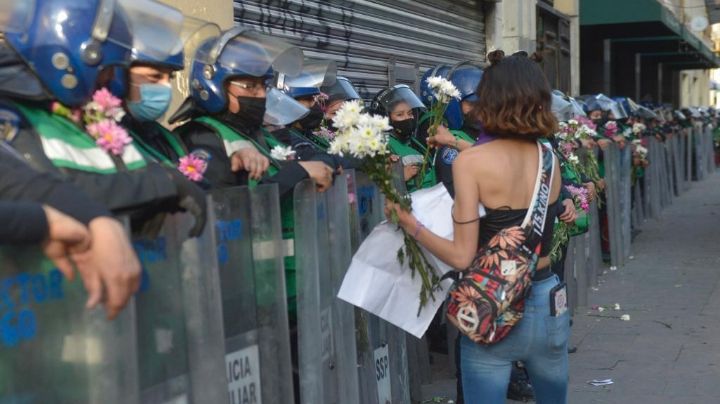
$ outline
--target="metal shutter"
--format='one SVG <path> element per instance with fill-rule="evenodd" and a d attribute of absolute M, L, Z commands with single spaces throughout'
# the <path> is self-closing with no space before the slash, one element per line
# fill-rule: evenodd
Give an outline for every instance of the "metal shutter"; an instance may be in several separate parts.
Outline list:
<path fill-rule="evenodd" d="M 416 87 L 420 75 L 428 68 L 440 63 L 453 63 L 464 60 L 485 61 L 485 40 L 484 17 L 481 1 L 467 0 L 404 0 L 382 1 L 357 0 L 347 1 L 279 0 L 234 0 L 234 17 L 236 22 L 285 39 L 303 48 L 307 56 L 335 60 L 339 71 L 353 82 L 362 97 L 369 99 L 381 89 L 396 83 L 405 83 Z"/>

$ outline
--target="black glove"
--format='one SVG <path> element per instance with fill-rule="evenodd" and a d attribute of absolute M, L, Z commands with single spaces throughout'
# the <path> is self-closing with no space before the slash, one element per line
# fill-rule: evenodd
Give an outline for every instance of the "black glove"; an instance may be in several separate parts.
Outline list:
<path fill-rule="evenodd" d="M 207 201 L 206 196 L 202 189 L 184 176 L 181 172 L 173 168 L 168 171 L 177 190 L 176 206 L 179 211 L 187 212 L 193 215 L 195 220 L 194 226 L 189 233 L 189 237 L 197 237 L 201 235 L 206 223 L 207 217 Z"/>

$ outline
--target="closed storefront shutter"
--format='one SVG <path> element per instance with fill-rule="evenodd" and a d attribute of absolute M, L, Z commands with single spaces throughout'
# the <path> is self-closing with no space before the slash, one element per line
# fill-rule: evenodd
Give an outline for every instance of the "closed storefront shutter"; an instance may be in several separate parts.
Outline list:
<path fill-rule="evenodd" d="M 236 22 L 285 39 L 303 48 L 308 57 L 336 60 L 339 73 L 349 78 L 364 98 L 369 99 L 379 90 L 391 84 L 404 83 L 416 86 L 420 75 L 427 69 L 439 63 L 453 63 L 464 60 L 484 61 L 485 49 L 485 33 L 482 1 L 465 0 L 325 1 L 294 0 L 236 0 L 234 10 Z"/>

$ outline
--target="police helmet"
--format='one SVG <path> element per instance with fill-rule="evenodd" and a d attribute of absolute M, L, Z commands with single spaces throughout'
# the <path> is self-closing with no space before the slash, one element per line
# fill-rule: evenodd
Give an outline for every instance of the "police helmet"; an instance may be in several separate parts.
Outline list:
<path fill-rule="evenodd" d="M 302 70 L 303 58 L 302 50 L 279 39 L 268 36 L 242 26 L 236 26 L 215 37 L 205 40 L 195 52 L 190 73 L 190 85 L 191 97 L 199 107 L 210 113 L 218 113 L 226 108 L 228 100 L 224 86 L 227 81 L 235 77 L 246 76 L 263 78 L 270 80 L 275 72 L 292 76 L 299 74 Z"/>
<path fill-rule="evenodd" d="M 51 96 L 67 106 L 75 107 L 83 104 L 90 98 L 96 87 L 99 73 L 109 66 L 127 66 L 133 48 L 159 58 L 177 52 L 179 32 L 184 18 L 181 12 L 169 6 L 150 0 L 89 0 L 85 1 L 69 0 L 25 0 L 13 2 L 5 1 L 0 8 L 3 16 L 0 29 L 4 32 L 6 41 L 30 67 Z"/>
<path fill-rule="evenodd" d="M 451 66 L 445 65 L 439 65 L 432 69 L 427 70 L 421 80 L 421 98 L 425 105 L 430 107 L 435 99 L 432 91 L 427 82 L 428 77 L 437 76 L 443 77 L 452 82 L 459 91 L 461 95 L 460 100 L 454 99 L 449 103 L 444 116 L 450 129 L 460 129 L 463 125 L 464 119 L 461 106 L 461 101 L 468 101 L 473 102 L 477 101 L 477 97 L 476 92 L 483 75 L 483 69 L 478 65 L 471 61 L 464 61 Z"/>

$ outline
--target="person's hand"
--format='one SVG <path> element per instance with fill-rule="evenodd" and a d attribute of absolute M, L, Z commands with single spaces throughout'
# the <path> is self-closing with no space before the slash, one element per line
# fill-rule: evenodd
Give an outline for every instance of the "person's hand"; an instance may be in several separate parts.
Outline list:
<path fill-rule="evenodd" d="M 385 203 L 385 207 L 384 211 L 387 218 L 391 218 L 394 211 L 399 219 L 398 224 L 402 227 L 407 231 L 410 227 L 415 226 L 416 220 L 412 213 L 408 212 L 401 208 L 399 204 L 393 202 L 386 198 Z"/>
<path fill-rule="evenodd" d="M 332 186 L 333 172 L 332 168 L 323 162 L 317 161 L 303 161 L 298 163 L 307 171 L 309 177 L 315 181 L 318 192 L 324 192 Z"/>
<path fill-rule="evenodd" d="M 71 282 L 74 278 L 74 267 L 70 257 L 73 254 L 81 254 L 87 251 L 90 247 L 91 243 L 90 234 L 87 228 L 82 224 L 73 218 L 49 206 L 45 205 L 43 207 L 47 220 L 48 226 L 48 237 L 42 244 L 42 249 L 44 253 L 64 275 Z"/>
<path fill-rule="evenodd" d="M 405 181 L 408 181 L 413 178 L 419 173 L 420 167 L 417 165 L 408 165 L 403 167 L 404 173 L 404 177 Z"/>
<path fill-rule="evenodd" d="M 445 126 L 441 125 L 437 129 L 435 136 L 429 136 L 427 140 L 429 147 L 455 146 L 456 142 L 456 138 Z"/>
<path fill-rule="evenodd" d="M 584 185 L 588 192 L 588 202 L 592 202 L 597 196 L 597 191 L 594 183 L 592 182 L 586 182 L 588 183 L 584 183 Z"/>
<path fill-rule="evenodd" d="M 574 222 L 577 218 L 577 214 L 574 203 L 571 199 L 565 199 L 562 203 L 565 209 L 563 213 L 558 218 L 565 223 L 569 224 Z"/>
<path fill-rule="evenodd" d="M 626 139 L 624 136 L 620 135 L 617 135 L 613 137 L 613 140 L 617 143 L 619 148 L 622 149 L 624 148 L 626 143 Z"/>
<path fill-rule="evenodd" d="M 122 225 L 117 220 L 107 217 L 99 217 L 90 222 L 89 229 L 91 240 L 90 248 L 86 252 L 71 255 L 76 265 L 89 296 L 86 306 L 91 309 L 101 303 L 105 306 L 108 319 L 115 318 L 138 289 L 141 275 L 141 266 Z"/>
<path fill-rule="evenodd" d="M 189 232 L 189 237 L 199 237 L 204 229 L 207 217 L 207 202 L 205 193 L 201 188 L 191 181 L 176 169 L 170 169 L 170 174 L 177 190 L 177 197 L 176 206 L 169 211 L 174 213 L 174 209 L 178 209 L 190 213 L 194 218 L 194 225 Z"/>
<path fill-rule="evenodd" d="M 605 189 L 606 185 L 606 183 L 604 179 L 599 179 L 596 185 L 597 185 L 598 191 L 602 191 Z"/>
<path fill-rule="evenodd" d="M 244 148 L 232 154 L 231 159 L 231 169 L 233 172 L 244 171 L 248 171 L 250 179 L 259 180 L 267 170 L 270 164 L 270 160 L 257 150 L 254 148 Z"/>
<path fill-rule="evenodd" d="M 595 140 L 591 139 L 582 139 L 581 142 L 582 146 L 587 149 L 593 149 L 597 144 L 597 142 Z"/>
<path fill-rule="evenodd" d="M 603 138 L 597 141 L 597 144 L 603 149 L 607 149 L 612 143 L 611 139 Z"/>

